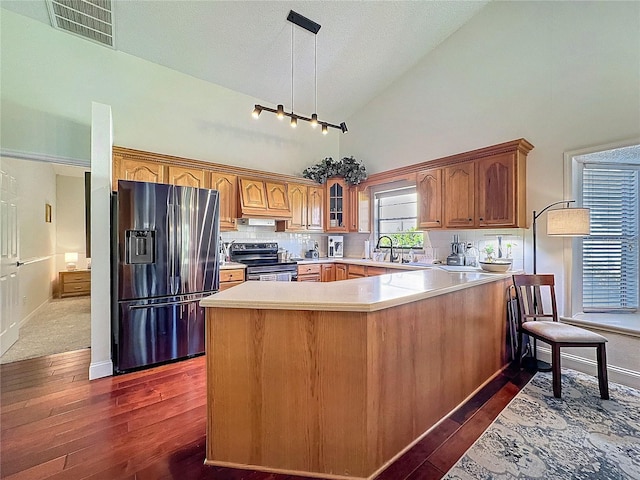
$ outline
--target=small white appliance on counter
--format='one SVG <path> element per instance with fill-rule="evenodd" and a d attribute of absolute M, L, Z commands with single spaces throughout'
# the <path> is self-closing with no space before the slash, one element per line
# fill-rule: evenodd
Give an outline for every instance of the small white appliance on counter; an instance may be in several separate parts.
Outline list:
<path fill-rule="evenodd" d="M 343 246 L 344 248 L 343 236 L 328 236 L 328 257 L 335 258 L 339 258 L 343 257 Z"/>

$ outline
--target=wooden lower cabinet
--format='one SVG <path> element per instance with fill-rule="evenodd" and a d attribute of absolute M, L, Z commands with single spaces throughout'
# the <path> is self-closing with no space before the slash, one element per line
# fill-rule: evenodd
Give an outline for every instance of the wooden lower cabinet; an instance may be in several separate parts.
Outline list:
<path fill-rule="evenodd" d="M 336 264 L 335 267 L 336 272 L 335 275 L 335 280 L 337 281 L 342 280 L 346 280 L 348 277 L 348 265 L 344 264 Z"/>
<path fill-rule="evenodd" d="M 512 279 L 504 279 L 372 312 L 218 308 L 206 308 L 207 415 L 206 464 L 320 478 L 361 480 L 373 477 L 490 380 L 507 364 L 504 293 Z"/>
<path fill-rule="evenodd" d="M 302 281 L 321 282 L 321 264 L 304 264 L 302 265 L 298 265 L 298 276 L 297 281 Z"/>
<path fill-rule="evenodd" d="M 360 265 L 350 264 L 352 265 L 348 265 L 348 277 L 349 279 L 354 278 L 361 278 L 366 276 L 366 266 Z"/>
<path fill-rule="evenodd" d="M 330 282 L 336 280 L 336 265 L 332 263 L 330 264 L 321 264 L 321 282 Z"/>
<path fill-rule="evenodd" d="M 219 291 L 222 291 L 237 285 L 244 283 L 245 279 L 245 268 L 239 268 L 237 269 L 220 269 L 220 278 Z"/>
<path fill-rule="evenodd" d="M 91 270 L 77 270 L 75 271 L 63 271 L 59 272 L 59 280 L 58 285 L 60 298 L 75 296 L 83 296 L 91 294 Z"/>
<path fill-rule="evenodd" d="M 387 273 L 396 273 L 394 272 L 389 272 L 388 269 L 383 267 L 367 266 L 367 276 L 372 276 L 383 275 Z"/>

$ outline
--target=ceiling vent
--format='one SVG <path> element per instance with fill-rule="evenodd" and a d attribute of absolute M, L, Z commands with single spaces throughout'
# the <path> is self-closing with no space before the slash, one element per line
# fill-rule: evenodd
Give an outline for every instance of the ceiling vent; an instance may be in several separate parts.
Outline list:
<path fill-rule="evenodd" d="M 52 26 L 90 40 L 94 42 L 114 48 L 113 27 L 113 0 L 46 0 Z"/>

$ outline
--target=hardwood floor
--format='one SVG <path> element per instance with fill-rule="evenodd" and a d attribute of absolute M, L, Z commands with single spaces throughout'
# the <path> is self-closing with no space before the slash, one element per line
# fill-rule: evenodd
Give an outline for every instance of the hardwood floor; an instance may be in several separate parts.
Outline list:
<path fill-rule="evenodd" d="M 139 480 L 179 479 L 184 480 L 301 480 L 306 477 L 289 476 L 205 466 L 203 462 L 205 451 L 206 398 L 205 357 L 200 357 L 139 372 L 92 381 L 88 381 L 89 349 L 0 365 L 0 427 L 1 431 L 0 478 L 10 480 L 134 479 Z M 507 369 L 421 441 L 378 476 L 378 480 L 402 480 L 439 479 L 481 434 L 531 377 L 530 373 Z"/>

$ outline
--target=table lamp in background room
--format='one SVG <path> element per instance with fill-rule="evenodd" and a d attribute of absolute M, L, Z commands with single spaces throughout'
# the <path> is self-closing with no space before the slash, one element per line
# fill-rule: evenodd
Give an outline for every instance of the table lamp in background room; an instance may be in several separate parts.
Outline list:
<path fill-rule="evenodd" d="M 77 263 L 78 259 L 78 253 L 76 252 L 68 252 L 66 253 L 65 254 L 65 260 L 66 266 L 68 271 L 72 271 L 76 270 Z"/>

